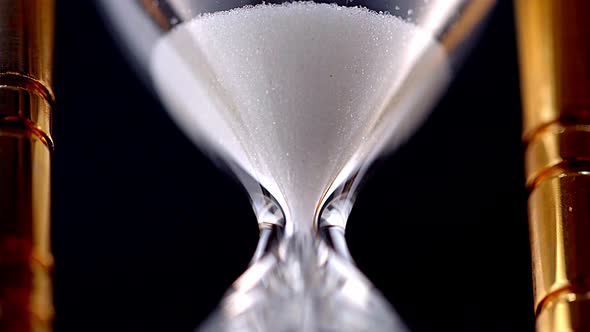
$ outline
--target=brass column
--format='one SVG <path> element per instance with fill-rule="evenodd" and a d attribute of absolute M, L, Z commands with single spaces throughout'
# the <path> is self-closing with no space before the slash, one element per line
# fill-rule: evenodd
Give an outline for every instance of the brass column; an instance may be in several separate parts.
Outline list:
<path fill-rule="evenodd" d="M 538 331 L 590 331 L 590 0 L 516 0 L 516 8 L 524 113 L 524 138 L 526 145 L 526 165 L 527 183 L 530 193 L 528 202 L 537 325 Z"/>
<path fill-rule="evenodd" d="M 54 7 L 53 0 L 0 0 L 0 332 L 41 332 L 50 331 L 53 316 L 50 272 L 52 265 L 49 240 L 50 196 L 50 161 L 53 146 L 51 136 L 51 118 L 54 100 L 51 84 L 51 76 L 53 41 Z"/>

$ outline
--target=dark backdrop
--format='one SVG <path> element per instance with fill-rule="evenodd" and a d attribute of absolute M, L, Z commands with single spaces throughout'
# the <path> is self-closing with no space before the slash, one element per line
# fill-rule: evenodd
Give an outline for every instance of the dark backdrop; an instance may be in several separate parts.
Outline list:
<path fill-rule="evenodd" d="M 56 332 L 103 331 L 191 331 L 212 310 L 228 286 L 244 271 L 257 241 L 257 226 L 247 198 L 238 185 L 221 172 L 178 131 L 157 100 L 144 89 L 119 51 L 90 1 L 58 1 L 57 12 L 55 89 L 58 101 L 54 126 L 56 148 L 53 172 L 53 248 L 56 260 L 55 282 Z M 350 219 L 347 237 L 353 255 L 360 268 L 389 299 L 414 331 L 533 331 L 532 298 L 520 127 L 520 105 L 512 8 L 509 1 L 501 1 L 479 41 L 462 67 L 449 91 L 423 128 L 399 152 L 382 162 L 363 187 Z"/>

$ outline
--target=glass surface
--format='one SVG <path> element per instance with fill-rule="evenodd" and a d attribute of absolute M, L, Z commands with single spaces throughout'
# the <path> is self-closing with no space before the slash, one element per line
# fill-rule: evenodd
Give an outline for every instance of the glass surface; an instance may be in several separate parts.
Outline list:
<path fill-rule="evenodd" d="M 468 36 L 493 5 L 493 0 L 339 1 L 206 1 L 202 0 L 136 1 L 101 0 L 102 7 L 111 19 L 115 32 L 129 51 L 140 73 L 159 96 L 176 122 L 197 145 L 230 168 L 249 193 L 260 226 L 260 239 L 250 267 L 232 286 L 216 311 L 200 329 L 216 331 L 405 331 L 404 325 L 381 295 L 355 267 L 344 240 L 344 232 L 359 180 L 374 159 L 397 148 L 425 119 L 429 110 L 448 84 Z"/>

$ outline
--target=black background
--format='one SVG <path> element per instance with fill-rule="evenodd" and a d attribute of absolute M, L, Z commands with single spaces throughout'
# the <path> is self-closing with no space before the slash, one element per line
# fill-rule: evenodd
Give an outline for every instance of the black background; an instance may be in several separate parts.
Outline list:
<path fill-rule="evenodd" d="M 257 240 L 257 226 L 247 198 L 240 186 L 220 171 L 182 135 L 156 100 L 139 81 L 110 36 L 92 1 L 58 1 L 55 64 L 55 90 L 58 100 L 54 126 L 56 149 L 53 168 L 53 248 L 56 260 L 55 283 L 56 331 L 192 331 L 213 309 L 229 285 L 245 270 Z M 501 0 L 480 39 L 458 72 L 452 87 L 422 129 L 399 152 L 383 161 L 362 187 L 346 231 L 350 249 L 359 267 L 392 302 L 413 331 L 533 331 L 532 297 L 520 129 L 521 123 L 517 65 L 511 2 Z"/>

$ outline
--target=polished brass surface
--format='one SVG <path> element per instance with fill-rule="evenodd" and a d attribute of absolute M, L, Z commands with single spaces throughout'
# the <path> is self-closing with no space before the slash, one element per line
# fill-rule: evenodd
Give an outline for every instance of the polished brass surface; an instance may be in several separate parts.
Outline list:
<path fill-rule="evenodd" d="M 590 38 L 590 2 L 583 0 L 516 0 L 516 10 L 523 100 L 524 140 L 526 144 L 526 173 L 529 192 L 529 216 L 535 299 L 536 325 L 538 331 L 590 331 L 590 304 L 588 295 L 590 291 Z"/>
<path fill-rule="evenodd" d="M 574 293 L 564 292 L 555 297 L 551 302 L 546 305 L 544 310 L 538 315 L 537 322 L 537 326 L 542 326 L 538 330 L 547 331 L 590 331 L 590 326 L 587 315 L 590 304 L 588 293 Z"/>
<path fill-rule="evenodd" d="M 53 145 L 51 134 L 51 123 L 54 98 L 51 88 L 51 74 L 53 39 L 53 0 L 0 0 L 0 332 L 50 332 L 53 315 L 50 272 L 53 265 L 49 241 L 50 195 L 50 162 Z"/>
<path fill-rule="evenodd" d="M 39 88 L 46 91 L 52 96 L 51 89 L 51 75 L 53 56 L 53 32 L 54 10 L 53 0 L 1 0 L 0 5 L 0 74 L 0 85 L 3 85 L 3 79 L 9 79 L 14 75 L 18 78 L 22 76 L 28 78 L 33 82 L 38 82 Z"/>

